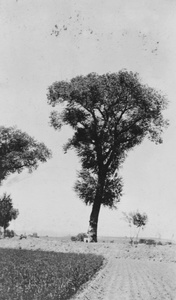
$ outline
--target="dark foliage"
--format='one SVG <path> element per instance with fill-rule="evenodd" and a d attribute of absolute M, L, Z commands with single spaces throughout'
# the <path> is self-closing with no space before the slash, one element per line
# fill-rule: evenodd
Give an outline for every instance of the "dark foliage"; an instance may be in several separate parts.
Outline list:
<path fill-rule="evenodd" d="M 4 236 L 10 238 L 12 238 L 16 235 L 14 231 L 12 230 L 6 229 L 5 232 Z"/>
<path fill-rule="evenodd" d="M 146 214 L 144 213 L 142 214 L 138 212 L 132 214 L 133 223 L 136 227 L 140 228 L 138 227 L 144 227 L 148 221 L 148 218 Z"/>
<path fill-rule="evenodd" d="M 51 153 L 43 143 L 38 143 L 31 137 L 26 133 L 19 130 L 13 127 L 7 127 L 0 126 L 0 185 L 2 180 L 6 179 L 7 176 L 14 173 L 20 173 L 26 168 L 31 172 L 38 167 L 38 162 L 45 162 L 51 157 Z"/>
<path fill-rule="evenodd" d="M 18 217 L 19 213 L 19 211 L 17 209 L 13 208 L 13 205 L 11 197 L 5 193 L 4 194 L 1 198 L 0 196 L 0 226 L 4 228 L 4 237 L 5 235 L 5 229 L 10 225 L 10 221 L 14 220 Z"/>

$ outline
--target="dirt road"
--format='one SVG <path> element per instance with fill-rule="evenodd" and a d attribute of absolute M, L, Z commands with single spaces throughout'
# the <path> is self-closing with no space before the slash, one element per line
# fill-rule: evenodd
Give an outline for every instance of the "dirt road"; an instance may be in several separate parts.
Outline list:
<path fill-rule="evenodd" d="M 149 262 L 130 259 L 113 259 L 108 262 L 106 266 L 98 275 L 93 281 L 88 284 L 84 291 L 75 298 L 73 299 L 80 300 L 118 300 L 149 300 L 156 299 L 161 300 L 172 299 L 172 300 L 176 299 L 176 274 L 173 265 L 169 265 L 165 263 L 156 262 L 148 261 Z"/>
<path fill-rule="evenodd" d="M 171 252 L 171 249 L 158 247 L 152 247 L 144 246 L 136 248 L 127 248 L 123 247 L 118 252 L 114 245 L 109 247 L 109 249 L 104 250 L 104 256 L 108 258 L 105 267 L 98 273 L 97 277 L 85 286 L 83 291 L 73 298 L 75 300 L 150 300 L 154 299 L 163 300 L 176 300 L 176 268 L 175 251 Z"/>

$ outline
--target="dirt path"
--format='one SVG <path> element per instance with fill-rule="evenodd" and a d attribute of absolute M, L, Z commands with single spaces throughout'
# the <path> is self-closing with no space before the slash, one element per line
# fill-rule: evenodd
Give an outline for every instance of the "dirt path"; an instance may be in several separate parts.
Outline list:
<path fill-rule="evenodd" d="M 163 300 L 169 299 L 176 300 L 176 269 L 175 264 L 161 263 L 162 262 L 144 261 L 136 260 L 128 258 L 126 259 L 111 258 L 108 262 L 104 269 L 100 271 L 96 278 L 88 284 L 83 291 L 72 299 L 79 300 L 146 300 L 150 300 L 154 299 Z"/>
<path fill-rule="evenodd" d="M 129 246 L 119 245 L 118 250 L 116 245 L 110 245 L 103 248 L 96 249 L 106 257 L 107 261 L 105 266 L 92 281 L 85 285 L 83 291 L 77 294 L 73 299 L 76 300 L 150 300 L 154 299 L 159 300 L 176 300 L 176 248 L 172 249 L 164 246 L 160 247 L 152 247 L 144 246 L 136 248 L 130 248 Z"/>

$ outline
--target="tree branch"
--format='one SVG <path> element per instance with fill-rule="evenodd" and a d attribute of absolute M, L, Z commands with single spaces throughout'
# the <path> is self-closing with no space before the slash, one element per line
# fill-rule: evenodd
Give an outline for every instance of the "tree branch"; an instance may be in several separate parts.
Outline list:
<path fill-rule="evenodd" d="M 115 150 L 119 142 L 119 145 L 125 141 L 131 141 L 135 138 L 133 137 L 129 139 L 125 138 L 126 139 L 120 139 L 122 140 L 117 139 L 117 138 L 114 134 L 114 143 L 110 149 L 109 148 L 108 155 L 110 155 L 108 160 L 105 165 L 106 167 L 107 168 L 108 168 L 112 161 L 115 153 Z M 136 121 L 131 124 L 131 125 L 127 127 L 118 134 L 120 136 L 121 134 L 126 132 L 133 126 L 138 122 L 143 119 L 141 118 L 139 118 L 135 120 Z"/>

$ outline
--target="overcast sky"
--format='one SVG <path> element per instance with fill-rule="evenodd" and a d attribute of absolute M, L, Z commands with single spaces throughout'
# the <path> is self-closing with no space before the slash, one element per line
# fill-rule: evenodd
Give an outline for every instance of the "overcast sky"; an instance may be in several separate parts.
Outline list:
<path fill-rule="evenodd" d="M 69 79 L 77 75 L 86 74 L 93 72 L 100 74 L 108 72 L 117 72 L 122 69 L 139 73 L 143 83 L 162 91 L 169 100 L 169 107 L 164 114 L 170 121 L 170 125 L 163 135 L 163 144 L 157 145 L 147 140 L 130 152 L 121 170 L 124 183 L 123 196 L 117 210 L 113 211 L 103 207 L 100 212 L 98 231 L 98 235 L 121 236 L 129 235 L 129 229 L 127 225 L 122 219 L 122 211 L 128 212 L 137 210 L 148 213 L 149 221 L 146 228 L 142 234 L 146 236 L 169 238 L 176 237 L 176 139 L 175 131 L 176 125 L 176 2 L 171 0 L 112 0 L 106 1 L 94 0 L 0 0 L 0 124 L 6 126 L 16 126 L 45 144 L 53 151 L 53 158 L 29 175 L 25 170 L 21 175 L 16 174 L 8 177 L 1 187 L 1 195 L 6 192 L 11 194 L 15 208 L 19 208 L 20 214 L 16 221 L 12 221 L 11 228 L 19 232 L 35 232 L 56 235 L 74 234 L 87 231 L 91 207 L 86 207 L 72 190 L 80 164 L 74 152 L 63 153 L 62 146 L 72 132 L 67 128 L 58 133 L 49 126 L 49 116 L 51 108 L 47 103 L 47 88 L 55 81 Z"/>

